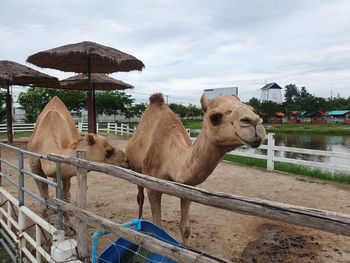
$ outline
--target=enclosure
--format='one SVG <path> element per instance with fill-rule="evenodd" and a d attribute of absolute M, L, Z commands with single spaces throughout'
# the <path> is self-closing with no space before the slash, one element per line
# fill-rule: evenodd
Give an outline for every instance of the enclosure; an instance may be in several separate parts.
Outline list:
<path fill-rule="evenodd" d="M 243 215 L 193 203 L 191 210 L 192 235 L 191 240 L 191 246 L 219 256 L 233 262 L 250 262 L 254 259 L 259 262 L 348 262 L 350 257 L 348 248 L 350 244 L 350 238 L 343 236 L 291 225 L 258 217 Z M 340 213 L 350 213 L 349 190 L 348 185 L 338 185 L 312 180 L 301 180 L 294 177 L 272 172 L 268 173 L 253 169 L 235 166 L 231 164 L 221 163 L 209 178 L 200 188 L 243 196 L 255 198 L 327 210 Z M 128 182 L 102 173 L 90 172 L 88 176 L 87 210 L 102 217 L 118 223 L 125 222 L 137 216 L 136 186 Z M 165 195 L 163 203 L 163 227 L 172 235 L 181 241 L 177 225 L 179 218 L 179 201 L 177 197 Z M 2 148 L 2 159 L 18 164 L 18 153 Z M 40 212 L 40 206 L 26 193 L 24 205 L 36 212 Z M 17 181 L 18 175 L 14 168 L 7 167 L 3 162 L 2 167 L 3 174 L 10 174 L 12 180 Z M 264 217 L 275 216 L 273 203 L 265 203 L 269 206 L 263 207 L 266 213 Z M 25 177 L 24 185 L 28 189 L 37 192 L 33 179 Z M 9 190 L 17 198 L 17 189 L 3 179 L 3 187 Z M 101 247 L 105 246 L 114 240 L 116 236 L 108 235 L 101 240 Z M 110 137 L 111 142 L 116 146 L 124 147 L 127 141 Z M 90 224 L 87 231 L 89 236 L 100 227 Z M 144 215 L 146 219 L 152 219 L 147 201 Z M 77 184 L 74 179 L 71 192 L 77 193 Z M 22 149 L 26 148 L 26 140 L 17 143 Z M 24 157 L 24 168 L 28 169 L 28 157 Z M 343 229 L 344 234 L 348 235 L 349 228 L 345 225 Z M 34 229 L 27 229 L 28 235 L 34 235 Z M 56 223 L 56 217 L 52 216 L 51 223 Z M 291 219 L 285 218 L 281 221 L 293 219 L 293 214 L 289 214 Z M 254 215 L 259 208 L 252 212 L 244 212 Z M 249 202 L 244 204 L 248 207 Z M 73 205 L 75 195 L 73 194 Z"/>

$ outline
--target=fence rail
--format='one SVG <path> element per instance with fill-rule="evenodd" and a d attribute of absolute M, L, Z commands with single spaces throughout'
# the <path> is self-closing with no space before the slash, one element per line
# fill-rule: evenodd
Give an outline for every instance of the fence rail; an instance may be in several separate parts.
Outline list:
<path fill-rule="evenodd" d="M 350 153 L 318 150 L 300 148 L 281 146 L 275 145 L 274 133 L 270 133 L 268 136 L 267 145 L 261 145 L 259 149 L 267 150 L 266 154 L 259 152 L 260 153 L 245 152 L 240 149 L 237 149 L 229 153 L 233 155 L 267 160 L 267 169 L 273 172 L 275 161 L 280 162 L 301 165 L 306 167 L 317 168 L 333 171 L 350 172 L 350 165 L 327 164 L 320 162 L 303 160 L 276 156 L 276 152 L 284 152 L 295 153 L 318 156 L 350 159 Z M 130 127 L 128 123 L 97 123 L 97 133 L 116 134 L 127 136 L 132 135 L 137 129 Z M 35 124 L 14 124 L 13 129 L 14 133 L 26 131 L 33 131 Z M 77 125 L 78 130 L 82 133 L 89 131 L 87 123 L 78 122 Z M 0 132 L 6 132 L 6 125 L 0 123 Z M 188 134 L 190 135 L 194 132 L 198 133 L 199 130 L 193 130 L 187 129 Z M 196 140 L 196 137 L 191 137 L 192 142 Z"/>
<path fill-rule="evenodd" d="M 229 211 L 247 215 L 251 215 L 321 230 L 350 237 L 350 215 L 317 209 L 303 207 L 260 199 L 240 196 L 224 193 L 205 190 L 144 175 L 116 166 L 105 164 L 97 163 L 77 158 L 55 155 L 43 156 L 0 143 L 0 147 L 6 147 L 10 149 L 16 149 L 21 154 L 29 154 L 56 162 L 58 169 L 58 174 L 56 186 L 61 186 L 59 178 L 60 164 L 68 164 L 76 166 L 80 172 L 86 175 L 86 171 L 96 171 L 126 180 L 131 183 L 153 190 L 158 191 L 206 205 L 223 209 Z M 117 224 L 92 214 L 85 210 L 86 198 L 86 178 L 78 181 L 77 189 L 82 189 L 82 194 L 78 194 L 82 200 L 77 200 L 79 207 L 71 205 L 60 200 L 60 191 L 56 193 L 57 197 L 46 200 L 37 199 L 55 207 L 60 211 L 70 211 L 86 223 L 98 224 L 125 239 L 142 246 L 154 252 L 181 262 L 227 262 L 203 254 L 190 251 L 183 251 L 176 246 L 170 245 L 158 240 L 126 230 Z M 40 262 L 42 257 L 49 261 L 51 256 L 41 246 L 40 234 L 36 235 L 36 239 L 29 236 L 24 230 L 25 216 L 29 216 L 36 223 L 38 231 L 46 230 L 53 236 L 62 226 L 55 228 L 27 208 L 24 202 L 24 193 L 31 193 L 24 187 L 23 178 L 25 174 L 22 166 L 23 158 L 19 158 L 19 180 L 17 186 L 19 190 L 19 200 L 14 199 L 1 186 L 0 197 L 3 197 L 16 207 L 20 216 L 17 221 L 12 217 L 13 207 L 8 204 L 7 211 L 0 208 L 0 214 L 8 220 L 0 221 L 3 228 L 10 237 L 11 241 L 15 243 L 19 250 L 24 255 L 32 262 Z M 36 257 L 29 251 L 25 244 L 24 240 L 36 248 Z M 80 255 L 84 255 L 81 245 L 84 241 L 80 240 Z M 271 151 L 272 146 L 267 145 L 267 150 Z M 12 227 L 18 229 L 18 233 L 13 231 Z M 83 234 L 87 234 L 82 232 L 77 234 Z M 82 222 L 77 220 L 78 224 Z"/>

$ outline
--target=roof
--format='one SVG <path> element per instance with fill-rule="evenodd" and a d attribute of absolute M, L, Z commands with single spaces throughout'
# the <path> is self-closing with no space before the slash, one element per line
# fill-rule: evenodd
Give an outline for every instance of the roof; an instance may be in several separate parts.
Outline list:
<path fill-rule="evenodd" d="M 281 112 L 276 112 L 275 115 L 279 117 L 283 117 L 285 114 Z"/>
<path fill-rule="evenodd" d="M 350 112 L 350 110 L 335 110 L 328 112 L 329 115 L 333 115 L 337 116 L 346 114 Z"/>
<path fill-rule="evenodd" d="M 269 83 L 265 85 L 265 86 L 261 88 L 261 90 L 276 89 L 282 89 L 278 84 L 274 82 L 275 83 Z"/>
<path fill-rule="evenodd" d="M 43 68 L 51 68 L 61 70 L 67 72 L 88 73 L 88 63 L 91 62 L 90 67 L 91 73 L 103 73 L 124 72 L 128 72 L 133 70 L 137 70 L 141 71 L 144 67 L 143 62 L 135 57 L 114 48 L 105 46 L 94 42 L 86 41 L 78 43 L 70 44 L 37 53 L 32 55 L 27 58 L 27 62 L 34 64 Z"/>
<path fill-rule="evenodd" d="M 298 116 L 299 114 L 299 112 L 297 111 L 290 111 L 288 115 L 293 116 Z"/>
<path fill-rule="evenodd" d="M 91 73 L 91 81 L 93 85 L 93 89 L 98 90 L 122 90 L 131 88 L 135 88 L 131 85 L 116 79 L 110 77 L 105 74 L 99 73 Z M 88 76 L 85 74 L 79 74 L 60 81 L 60 87 L 58 88 L 66 89 L 85 90 L 89 90 Z"/>
<path fill-rule="evenodd" d="M 24 65 L 12 61 L 4 60 L 0 62 L 0 84 L 5 86 L 10 85 L 18 85 L 23 86 L 32 85 L 42 87 L 54 87 L 58 86 L 58 79 L 30 68 Z"/>

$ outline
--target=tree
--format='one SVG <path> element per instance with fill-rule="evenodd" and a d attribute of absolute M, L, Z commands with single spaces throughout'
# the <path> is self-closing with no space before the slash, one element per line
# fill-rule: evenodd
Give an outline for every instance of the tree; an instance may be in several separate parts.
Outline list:
<path fill-rule="evenodd" d="M 287 105 L 295 103 L 300 97 L 300 94 L 298 89 L 296 85 L 294 84 L 290 84 L 285 86 L 285 96 L 284 94 L 285 100 L 285 104 Z"/>
<path fill-rule="evenodd" d="M 252 107 L 258 112 L 260 111 L 260 108 L 261 104 L 259 99 L 255 97 L 251 98 L 248 102 L 248 106 L 249 105 Z"/>
<path fill-rule="evenodd" d="M 140 117 L 142 115 L 146 108 L 146 104 L 142 103 L 138 104 L 136 104 L 132 105 L 132 106 L 129 110 L 129 115 L 130 113 L 131 117 Z"/>
<path fill-rule="evenodd" d="M 187 107 L 181 104 L 172 103 L 170 104 L 169 105 L 170 109 L 174 112 L 180 117 L 182 117 L 180 118 L 186 117 L 187 113 Z"/>
<path fill-rule="evenodd" d="M 5 106 L 6 102 L 6 92 L 4 91 L 0 91 L 0 123 L 1 123 L 6 119 L 6 115 L 7 111 Z"/>
<path fill-rule="evenodd" d="M 187 107 L 187 116 L 190 117 L 199 117 L 203 115 L 203 113 L 201 109 L 201 108 L 198 107 L 192 104 L 189 104 Z"/>
<path fill-rule="evenodd" d="M 275 116 L 275 113 L 281 111 L 281 105 L 280 105 L 275 102 L 269 101 L 265 101 L 261 103 L 260 108 L 261 112 L 265 113 L 270 118 Z"/>
<path fill-rule="evenodd" d="M 69 110 L 79 111 L 84 108 L 86 108 L 86 96 L 85 92 L 81 91 L 62 90 L 58 89 L 46 88 L 40 88 L 30 87 L 26 92 L 22 92 L 19 94 L 18 101 L 21 106 L 26 112 L 25 121 L 29 123 L 35 122 L 38 116 L 43 109 L 46 105 L 54 96 L 58 96 L 63 102 Z"/>
<path fill-rule="evenodd" d="M 131 95 L 129 95 L 123 92 L 113 91 L 110 91 L 106 92 L 97 92 L 96 95 L 96 108 L 97 112 L 101 114 L 103 113 L 111 115 L 112 114 L 117 114 L 118 112 L 124 114 L 126 118 L 129 118 L 131 113 L 130 109 L 132 108 L 132 103 L 133 105 L 134 100 Z"/>

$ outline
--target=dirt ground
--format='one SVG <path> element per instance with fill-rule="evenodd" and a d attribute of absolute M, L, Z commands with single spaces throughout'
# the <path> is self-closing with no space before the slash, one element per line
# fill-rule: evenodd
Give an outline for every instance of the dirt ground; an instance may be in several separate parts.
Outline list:
<path fill-rule="evenodd" d="M 242 215 L 193 203 L 190 212 L 192 225 L 191 246 L 235 262 L 253 263 L 282 262 L 350 262 L 350 237 L 341 236 L 246 215 Z M 350 214 L 350 186 L 302 178 L 295 176 L 243 167 L 225 163 L 220 163 L 208 180 L 198 187 L 211 190 L 264 199 L 274 201 Z M 114 178 L 99 173 L 91 172 L 88 177 L 88 210 L 118 223 L 126 222 L 136 217 L 138 209 L 136 199 L 137 187 L 125 181 Z M 180 214 L 179 198 L 163 195 L 162 204 L 162 209 L 163 228 L 170 234 L 181 241 L 178 225 Z M 16 163 L 16 155 L 6 150 L 2 150 L 2 157 Z M 124 148 L 126 144 L 125 140 L 114 139 L 110 142 L 119 148 Z M 26 197 L 26 204 L 34 210 L 39 211 L 38 205 L 28 197 Z M 152 219 L 148 201 L 145 204 L 144 215 L 145 219 Z M 36 187 L 33 179 L 26 179 L 25 186 L 36 191 Z M 116 237 L 108 236 L 102 240 L 101 246 L 106 245 Z M 72 203 L 75 198 L 76 180 L 72 179 Z M 15 173 L 3 165 L 3 173 L 12 173 L 15 178 Z M 17 142 L 17 146 L 26 148 L 26 143 Z M 93 232 L 98 228 L 91 226 L 88 233 Z M 25 158 L 25 167 L 29 169 L 28 158 Z M 6 181 L 2 184 L 11 189 Z"/>

